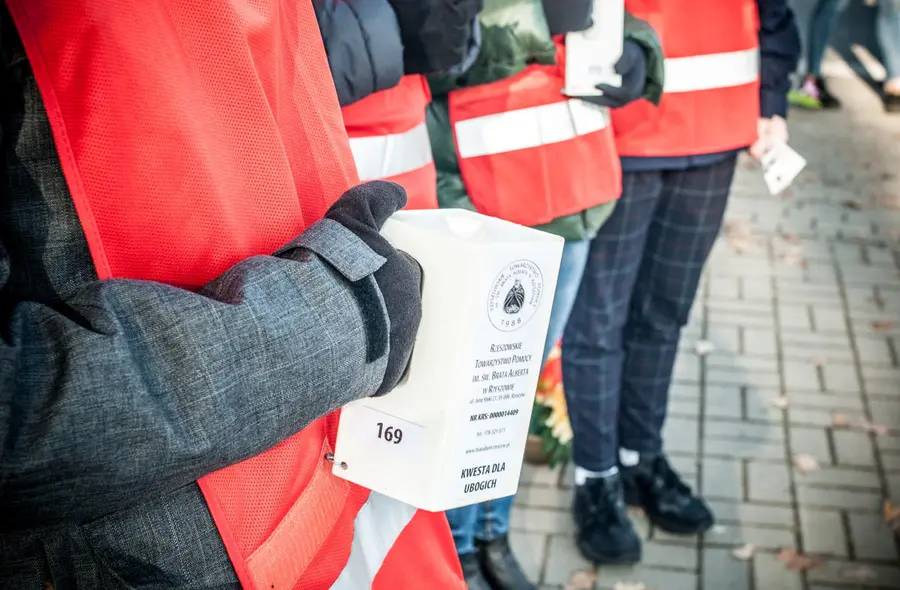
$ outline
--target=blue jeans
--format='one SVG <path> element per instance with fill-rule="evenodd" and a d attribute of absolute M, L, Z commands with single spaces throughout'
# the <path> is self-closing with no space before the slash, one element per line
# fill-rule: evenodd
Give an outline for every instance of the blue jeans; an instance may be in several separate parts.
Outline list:
<path fill-rule="evenodd" d="M 510 514 L 514 496 L 502 498 L 446 511 L 458 553 L 462 555 L 475 551 L 474 542 L 476 538 L 481 541 L 490 541 L 505 535 L 509 532 Z M 586 264 L 591 241 L 566 242 L 563 252 L 550 320 L 542 358 L 545 362 L 553 347 L 561 337 L 572 309 Z"/>
<path fill-rule="evenodd" d="M 876 23 L 876 29 L 884 63 L 887 73 L 887 79 L 900 78 L 900 0 L 878 0 L 878 13 Z"/>
<path fill-rule="evenodd" d="M 810 20 L 807 53 L 808 65 L 807 69 L 808 73 L 817 77 L 821 75 L 821 66 L 826 48 L 834 26 L 840 14 L 847 5 L 848 0 L 818 0 Z"/>

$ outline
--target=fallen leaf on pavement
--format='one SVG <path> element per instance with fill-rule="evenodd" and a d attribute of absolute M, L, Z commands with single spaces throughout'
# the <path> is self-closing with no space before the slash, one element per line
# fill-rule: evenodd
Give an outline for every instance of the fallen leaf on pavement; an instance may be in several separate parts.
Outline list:
<path fill-rule="evenodd" d="M 759 242 L 753 235 L 750 224 L 745 220 L 728 220 L 723 227 L 723 232 L 727 242 L 736 252 L 741 253 L 755 251 L 759 249 Z"/>
<path fill-rule="evenodd" d="M 810 454 L 800 453 L 793 456 L 793 463 L 796 469 L 803 473 L 808 473 L 820 470 L 820 465 L 817 459 Z"/>
<path fill-rule="evenodd" d="M 860 426 L 865 432 L 874 434 L 878 436 L 887 436 L 888 432 L 888 428 L 884 425 L 871 423 L 871 422 L 865 420 L 861 422 Z"/>
<path fill-rule="evenodd" d="M 563 590 L 590 590 L 593 588 L 598 576 L 596 572 L 590 571 L 578 571 L 573 575 L 565 586 Z"/>
<path fill-rule="evenodd" d="M 832 426 L 839 428 L 846 428 L 850 426 L 850 421 L 847 416 L 841 413 L 837 412 L 832 412 Z"/>
<path fill-rule="evenodd" d="M 876 573 L 871 568 L 864 566 L 856 566 L 854 567 L 846 567 L 841 569 L 840 572 L 841 577 L 852 580 L 859 581 L 867 581 L 876 579 L 877 577 Z"/>
<path fill-rule="evenodd" d="M 860 210 L 864 207 L 858 202 L 853 200 L 844 200 L 841 204 L 845 209 L 856 210 Z"/>
<path fill-rule="evenodd" d="M 820 560 L 801 554 L 792 549 L 784 549 L 779 553 L 777 557 L 780 561 L 784 562 L 787 569 L 791 571 L 800 572 L 821 567 L 822 563 Z"/>
<path fill-rule="evenodd" d="M 876 321 L 872 323 L 872 328 L 876 331 L 882 332 L 891 330 L 895 326 L 895 321 L 885 320 L 883 321 Z"/>
<path fill-rule="evenodd" d="M 900 532 L 900 509 L 896 508 L 890 500 L 885 500 L 883 507 L 883 515 L 885 523 L 895 532 Z"/>
<path fill-rule="evenodd" d="M 756 549 L 755 545 L 751 544 L 747 544 L 732 551 L 732 555 L 737 559 L 743 561 L 748 561 L 753 558 L 755 553 Z"/>
<path fill-rule="evenodd" d="M 784 410 L 789 406 L 789 399 L 785 396 L 781 396 L 772 400 L 771 405 L 776 408 Z"/>
<path fill-rule="evenodd" d="M 700 340 L 695 343 L 694 351 L 697 355 L 702 357 L 710 354 L 715 351 L 715 344 L 708 340 Z"/>
<path fill-rule="evenodd" d="M 797 266 L 804 267 L 808 264 L 804 256 L 802 247 L 798 245 L 791 245 L 779 254 L 779 259 L 784 263 L 791 266 Z"/>
<path fill-rule="evenodd" d="M 638 582 L 616 582 L 613 587 L 613 590 L 650 590 L 645 584 Z"/>

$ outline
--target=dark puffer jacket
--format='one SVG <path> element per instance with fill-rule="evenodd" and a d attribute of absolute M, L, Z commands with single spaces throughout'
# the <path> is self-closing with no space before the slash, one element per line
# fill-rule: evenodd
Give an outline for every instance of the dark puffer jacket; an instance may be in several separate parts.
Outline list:
<path fill-rule="evenodd" d="M 477 48 L 477 36 L 474 31 L 476 15 L 481 9 L 483 0 L 313 0 L 314 6 L 340 103 L 344 107 L 375 92 L 395 86 L 404 74 L 446 71 L 466 61 Z"/>

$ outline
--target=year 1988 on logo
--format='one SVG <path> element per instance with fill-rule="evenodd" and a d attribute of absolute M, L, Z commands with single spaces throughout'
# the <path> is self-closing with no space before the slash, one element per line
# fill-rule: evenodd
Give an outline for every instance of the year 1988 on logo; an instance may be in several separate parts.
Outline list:
<path fill-rule="evenodd" d="M 500 331 L 509 332 L 514 331 L 526 325 L 537 310 L 543 294 L 543 278 L 539 267 L 530 260 L 518 260 L 507 266 L 493 281 L 488 297 L 488 315 L 493 326 Z"/>

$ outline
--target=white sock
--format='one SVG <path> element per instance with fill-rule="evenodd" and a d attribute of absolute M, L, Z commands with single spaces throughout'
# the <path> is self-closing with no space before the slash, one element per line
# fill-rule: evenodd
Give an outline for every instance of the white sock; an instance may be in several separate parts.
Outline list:
<path fill-rule="evenodd" d="M 639 464 L 640 456 L 639 452 L 623 448 L 619 448 L 619 458 L 620 464 L 624 467 L 631 467 Z"/>
<path fill-rule="evenodd" d="M 589 478 L 593 478 L 608 477 L 617 473 L 618 473 L 618 467 L 616 466 L 603 471 L 591 471 L 583 468 L 576 465 L 574 474 L 575 480 L 575 484 L 578 486 L 584 485 Z"/>

